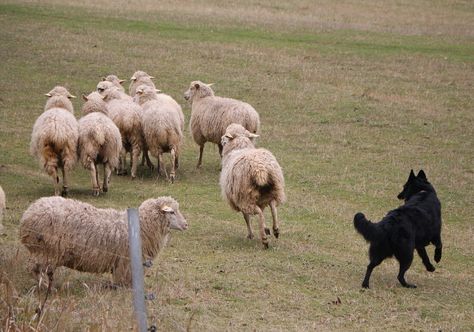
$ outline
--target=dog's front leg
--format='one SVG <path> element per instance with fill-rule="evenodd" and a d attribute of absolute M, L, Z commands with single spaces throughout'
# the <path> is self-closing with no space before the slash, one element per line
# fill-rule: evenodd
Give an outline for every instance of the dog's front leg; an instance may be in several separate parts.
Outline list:
<path fill-rule="evenodd" d="M 417 247 L 416 249 L 418 254 L 421 258 L 425 266 L 427 271 L 432 272 L 436 271 L 435 270 L 435 268 L 431 263 L 426 251 L 425 247 Z"/>

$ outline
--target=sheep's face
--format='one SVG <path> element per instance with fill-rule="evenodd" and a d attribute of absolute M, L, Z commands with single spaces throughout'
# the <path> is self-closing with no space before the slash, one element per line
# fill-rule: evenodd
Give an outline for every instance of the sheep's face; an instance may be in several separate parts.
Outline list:
<path fill-rule="evenodd" d="M 209 84 L 206 84 L 200 81 L 192 81 L 189 88 L 184 94 L 184 98 L 188 101 L 192 102 L 193 98 L 196 96 L 203 97 L 215 95 L 210 87 L 214 84 L 213 83 Z"/>
<path fill-rule="evenodd" d="M 177 203 L 173 204 L 160 206 L 160 213 L 162 213 L 163 214 L 165 218 L 167 223 L 171 229 L 174 229 L 182 231 L 187 230 L 188 226 L 187 222 L 183 215 L 180 213 L 179 208 Z"/>
<path fill-rule="evenodd" d="M 132 82 L 140 79 L 145 77 L 150 79 L 154 79 L 155 77 L 148 75 L 146 72 L 142 71 L 136 71 L 132 76 L 130 79 Z"/>
<path fill-rule="evenodd" d="M 44 95 L 48 97 L 58 96 L 62 96 L 66 97 L 70 99 L 72 98 L 76 98 L 76 97 L 69 93 L 69 91 L 65 88 L 61 86 L 56 86 L 49 92 Z"/>
<path fill-rule="evenodd" d="M 114 84 L 112 82 L 108 81 L 102 81 L 98 83 L 97 87 L 97 91 L 102 95 L 104 95 L 104 92 L 109 89 L 114 87 Z"/>

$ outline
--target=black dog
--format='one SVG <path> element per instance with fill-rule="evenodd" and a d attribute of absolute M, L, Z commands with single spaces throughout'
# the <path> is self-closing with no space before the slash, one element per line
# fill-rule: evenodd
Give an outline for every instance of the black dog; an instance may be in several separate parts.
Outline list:
<path fill-rule="evenodd" d="M 411 170 L 408 180 L 397 198 L 405 200 L 405 204 L 396 209 L 391 211 L 378 223 L 369 222 L 362 213 L 357 213 L 354 217 L 354 227 L 370 244 L 369 252 L 370 260 L 362 286 L 369 289 L 369 281 L 372 270 L 386 258 L 394 256 L 399 262 L 399 269 L 398 280 L 404 287 L 415 288 L 415 285 L 407 283 L 404 276 L 412 262 L 415 248 L 421 258 L 427 270 L 431 272 L 436 271 L 428 257 L 425 247 L 431 243 L 436 246 L 434 259 L 438 263 L 441 259 L 442 253 L 441 230 L 441 206 L 433 186 L 429 183 L 423 170 L 419 172 L 417 176 Z"/>

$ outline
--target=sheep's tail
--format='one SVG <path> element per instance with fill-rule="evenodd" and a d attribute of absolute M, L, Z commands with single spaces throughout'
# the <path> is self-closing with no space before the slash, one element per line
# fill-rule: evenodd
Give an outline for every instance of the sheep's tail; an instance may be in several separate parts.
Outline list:
<path fill-rule="evenodd" d="M 270 181 L 270 175 L 268 171 L 264 165 L 257 165 L 254 170 L 253 173 L 253 178 L 256 185 L 260 187 L 268 186 Z"/>
<path fill-rule="evenodd" d="M 380 236 L 379 233 L 380 233 L 377 224 L 372 223 L 371 221 L 367 220 L 364 214 L 359 212 L 354 217 L 354 221 L 353 221 L 355 229 L 363 236 L 366 241 L 371 242 L 376 240 Z"/>

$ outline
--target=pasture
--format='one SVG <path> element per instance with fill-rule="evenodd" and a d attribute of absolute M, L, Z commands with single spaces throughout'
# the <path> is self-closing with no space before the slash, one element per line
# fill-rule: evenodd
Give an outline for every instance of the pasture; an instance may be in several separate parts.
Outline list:
<path fill-rule="evenodd" d="M 135 70 L 143 70 L 156 77 L 155 85 L 181 103 L 186 119 L 185 144 L 175 184 L 168 183 L 144 167 L 139 167 L 137 180 L 113 175 L 108 194 L 92 198 L 89 173 L 78 163 L 70 179 L 70 197 L 102 207 L 121 208 L 136 207 L 147 198 L 168 195 L 175 197 L 191 227 L 185 232 L 173 232 L 169 244 L 146 272 L 146 291 L 155 293 L 157 299 L 147 302 L 149 323 L 155 323 L 161 331 L 262 331 L 359 330 L 470 331 L 474 329 L 474 160 L 474 3 L 467 1 L 409 1 L 383 2 L 371 0 L 315 1 L 152 1 L 0 0 L 0 183 L 6 194 L 5 234 L 0 237 L 0 272 L 4 272 L 0 292 L 0 330 L 5 330 L 5 318 L 14 316 L 17 328 L 26 331 L 127 331 L 134 325 L 130 290 L 103 287 L 110 277 L 61 269 L 55 275 L 55 290 L 47 300 L 41 321 L 34 320 L 35 309 L 44 297 L 25 268 L 27 252 L 19 243 L 18 231 L 20 216 L 35 199 L 53 194 L 52 182 L 28 151 L 32 126 L 45 104 L 44 94 L 56 85 L 64 85 L 75 95 L 91 92 L 102 77 L 111 73 L 128 80 Z M 279 208 L 281 238 L 270 238 L 270 249 L 264 250 L 259 239 L 247 240 L 243 215 L 233 212 L 221 196 L 218 184 L 220 161 L 216 145 L 206 144 L 202 169 L 195 169 L 199 148 L 192 140 L 187 127 L 191 110 L 182 95 L 193 79 L 213 84 L 216 95 L 241 99 L 253 105 L 260 115 L 262 126 L 258 145 L 272 151 L 285 171 L 287 202 Z M 370 220 L 379 221 L 387 211 L 401 204 L 396 198 L 411 169 L 424 169 L 442 202 L 444 253 L 434 273 L 426 272 L 418 255 L 406 276 L 418 289 L 403 289 L 395 278 L 399 268 L 394 260 L 388 260 L 374 270 L 369 291 L 360 287 L 368 260 L 366 243 L 351 225 L 354 214 L 362 210 Z M 79 98 L 73 101 L 77 119 L 83 102 Z M 257 235 L 256 218 L 251 222 Z M 432 259 L 434 246 L 427 249 Z M 267 224 L 272 219 L 266 209 Z"/>

